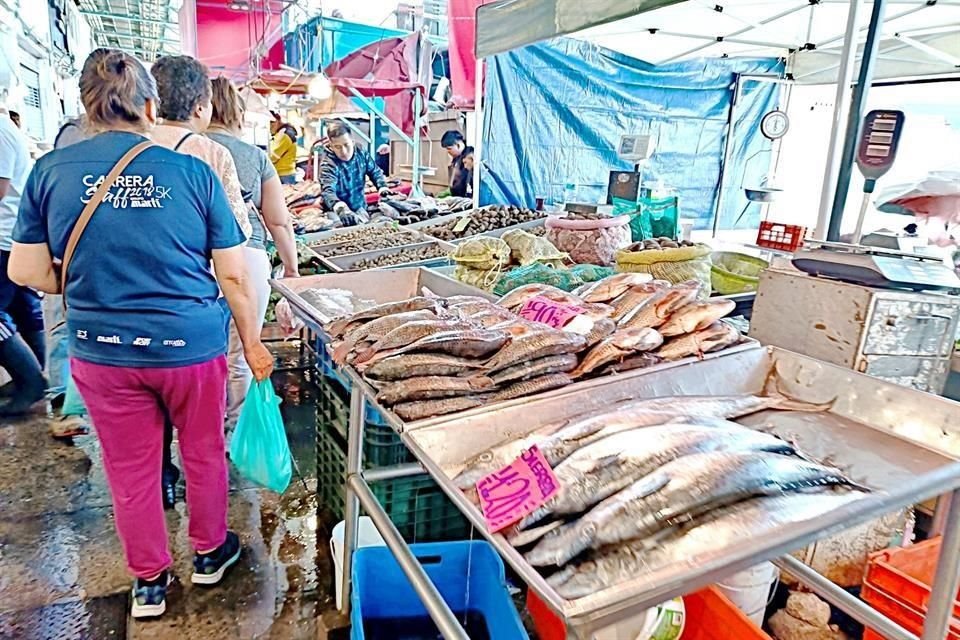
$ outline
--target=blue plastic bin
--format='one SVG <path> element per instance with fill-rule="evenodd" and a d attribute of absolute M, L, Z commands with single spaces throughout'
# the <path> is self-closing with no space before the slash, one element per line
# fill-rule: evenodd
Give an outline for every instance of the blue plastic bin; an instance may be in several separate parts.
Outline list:
<path fill-rule="evenodd" d="M 507 588 L 503 562 L 486 541 L 459 541 L 455 542 L 414 544 L 409 547 L 451 609 L 461 620 L 465 609 L 482 616 L 491 640 L 529 640 Z M 351 612 L 351 640 L 367 640 L 363 622 L 419 618 L 429 615 L 390 551 L 385 547 L 367 547 L 356 552 L 352 575 Z M 469 590 L 467 583 L 469 566 Z"/>

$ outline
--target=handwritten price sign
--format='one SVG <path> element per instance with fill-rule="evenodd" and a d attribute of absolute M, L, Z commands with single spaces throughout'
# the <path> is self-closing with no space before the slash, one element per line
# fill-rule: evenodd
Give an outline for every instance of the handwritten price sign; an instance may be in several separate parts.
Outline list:
<path fill-rule="evenodd" d="M 514 523 L 534 511 L 559 492 L 559 485 L 549 465 L 537 447 L 533 446 L 508 466 L 481 479 L 476 486 L 480 500 L 481 509 L 490 532 L 497 532 Z"/>
<path fill-rule="evenodd" d="M 545 297 L 535 296 L 527 301 L 520 310 L 519 315 L 525 319 L 546 324 L 559 330 L 575 317 L 585 312 L 584 308 L 555 302 Z"/>

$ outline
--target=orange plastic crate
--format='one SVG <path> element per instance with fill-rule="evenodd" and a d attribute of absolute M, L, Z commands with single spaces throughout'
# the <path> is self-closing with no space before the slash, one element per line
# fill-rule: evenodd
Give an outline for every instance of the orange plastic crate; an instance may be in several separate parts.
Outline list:
<path fill-rule="evenodd" d="M 922 612 L 927 610 L 940 553 L 941 539 L 938 537 L 906 547 L 889 549 L 874 553 L 869 557 L 864 583 Z M 953 617 L 960 620 L 960 601 L 954 600 Z"/>
<path fill-rule="evenodd" d="M 714 586 L 683 596 L 685 608 L 685 626 L 681 640 L 773 640 L 756 625 Z M 527 597 L 527 606 L 540 640 L 566 640 L 567 636 L 564 623 L 533 591 L 529 591 Z"/>
<path fill-rule="evenodd" d="M 918 636 L 922 635 L 925 618 L 925 611 L 920 611 L 882 591 L 874 588 L 865 583 L 862 587 L 861 594 L 861 599 L 908 631 Z M 947 639 L 952 640 L 960 640 L 960 625 L 955 618 L 951 623 Z M 867 627 L 864 632 L 863 640 L 885 640 L 884 636 Z"/>
<path fill-rule="evenodd" d="M 762 247 L 790 252 L 795 251 L 803 245 L 806 230 L 804 226 L 781 224 L 768 221 L 761 221 L 756 244 Z"/>

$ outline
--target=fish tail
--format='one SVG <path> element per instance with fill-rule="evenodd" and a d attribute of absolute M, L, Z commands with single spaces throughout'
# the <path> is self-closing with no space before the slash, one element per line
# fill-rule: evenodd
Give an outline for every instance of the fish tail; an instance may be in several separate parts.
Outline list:
<path fill-rule="evenodd" d="M 513 547 L 518 548 L 528 546 L 540 540 L 552 532 L 557 530 L 564 524 L 560 519 L 541 526 L 524 530 L 516 529 L 507 536 L 507 540 Z"/>
<path fill-rule="evenodd" d="M 335 347 L 332 354 L 332 358 L 335 364 L 342 365 L 345 361 L 351 349 L 353 348 L 354 344 L 346 340 L 343 340 Z"/>
<path fill-rule="evenodd" d="M 772 401 L 771 408 L 788 411 L 815 412 L 829 411 L 837 401 L 838 396 L 827 402 L 817 403 L 802 401 L 792 396 L 782 388 L 782 380 L 775 365 L 768 375 L 764 385 L 762 395 Z"/>

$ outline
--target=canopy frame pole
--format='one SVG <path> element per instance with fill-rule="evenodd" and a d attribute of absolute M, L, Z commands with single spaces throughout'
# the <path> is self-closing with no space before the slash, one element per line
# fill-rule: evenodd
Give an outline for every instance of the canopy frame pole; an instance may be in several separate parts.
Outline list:
<path fill-rule="evenodd" d="M 475 95 L 474 112 L 476 135 L 474 142 L 473 200 L 474 209 L 480 206 L 479 200 L 481 179 L 481 172 L 483 167 L 482 156 L 484 148 L 484 134 L 483 87 L 483 70 L 485 62 L 485 58 L 477 58 L 475 69 Z"/>
<path fill-rule="evenodd" d="M 832 188 L 837 172 L 837 162 L 841 149 L 840 128 L 847 105 L 850 99 L 852 75 L 857 52 L 856 35 L 859 31 L 859 18 L 863 0 L 850 0 L 847 21 L 843 52 L 841 56 L 831 131 L 822 185 L 817 224 L 812 237 L 823 241 L 826 237 L 832 201 Z"/>
<path fill-rule="evenodd" d="M 856 150 L 863 114 L 873 77 L 875 64 L 880 42 L 886 4 L 886 0 L 874 0 L 869 27 L 861 61 L 858 80 L 853 89 L 842 153 L 839 162 L 839 170 L 827 232 L 827 241 L 839 241 L 841 226 L 852 174 Z M 850 47 L 856 50 L 856 43 L 852 42 Z"/>
<path fill-rule="evenodd" d="M 419 87 L 414 87 L 413 112 L 414 110 L 414 131 L 412 142 L 413 160 L 411 170 L 411 179 L 413 187 L 413 193 L 415 197 L 423 197 L 421 162 L 421 144 L 422 140 L 421 131 L 423 126 L 421 113 L 422 107 L 422 99 L 421 92 Z"/>
<path fill-rule="evenodd" d="M 740 100 L 742 86 L 740 74 L 735 74 L 733 95 L 728 114 L 727 132 L 724 147 L 723 161 L 718 179 L 718 185 L 717 200 L 713 218 L 712 237 L 716 238 L 719 227 L 720 219 L 723 208 L 723 200 L 727 191 L 725 186 L 729 165 L 731 161 L 734 146 L 733 139 L 737 115 L 737 106 Z"/>
<path fill-rule="evenodd" d="M 405 133 L 405 132 L 380 110 L 379 110 L 373 102 L 361 94 L 353 86 L 348 88 L 354 98 L 361 102 L 365 107 L 384 121 L 388 126 L 392 130 L 404 141 L 413 147 L 413 139 Z"/>

